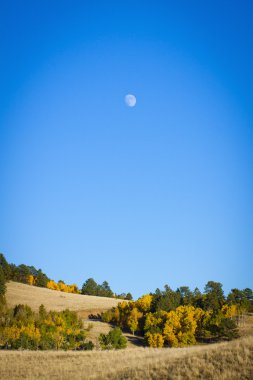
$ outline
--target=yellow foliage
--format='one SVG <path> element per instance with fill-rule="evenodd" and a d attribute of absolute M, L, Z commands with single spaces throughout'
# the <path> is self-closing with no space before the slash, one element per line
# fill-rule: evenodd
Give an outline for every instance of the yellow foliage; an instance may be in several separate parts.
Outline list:
<path fill-rule="evenodd" d="M 127 324 L 132 333 L 134 334 L 134 332 L 138 329 L 139 325 L 139 320 L 142 316 L 143 315 L 135 306 L 131 311 L 127 319 Z"/>
<path fill-rule="evenodd" d="M 148 313 L 146 316 L 144 330 L 146 330 L 146 331 L 153 327 L 156 327 L 162 325 L 163 321 L 162 317 L 161 316 L 161 311 L 158 316 L 158 313 Z M 167 314 L 165 311 L 164 313 L 167 315 Z"/>
<path fill-rule="evenodd" d="M 152 296 L 148 294 L 147 294 L 138 299 L 135 303 L 136 307 L 141 311 L 143 312 L 147 312 L 150 311 L 152 300 Z"/>
<path fill-rule="evenodd" d="M 62 282 L 58 282 L 58 290 L 62 291 L 63 292 L 68 292 L 68 289 L 67 285 Z"/>
<path fill-rule="evenodd" d="M 47 288 L 54 290 L 58 290 L 63 292 L 72 293 L 78 293 L 78 288 L 76 284 L 67 285 L 62 282 L 60 282 L 56 283 L 55 281 L 51 280 L 47 283 Z"/>
<path fill-rule="evenodd" d="M 27 283 L 30 285 L 34 285 L 36 281 L 35 277 L 32 275 L 28 275 L 27 278 Z"/>
<path fill-rule="evenodd" d="M 5 327 L 1 329 L 0 338 L 0 343 L 5 345 L 8 344 L 12 344 L 10 343 L 16 340 L 19 339 L 20 335 L 23 333 L 30 337 L 31 339 L 39 341 L 39 340 L 41 336 L 39 329 L 37 328 L 32 324 L 32 325 L 18 327 L 18 326 Z"/>
<path fill-rule="evenodd" d="M 20 336 L 21 331 L 19 327 L 13 326 L 9 327 L 5 327 L 2 329 L 1 330 L 0 340 L 1 344 L 7 344 L 11 341 L 18 339 Z"/>
<path fill-rule="evenodd" d="M 222 311 L 223 315 L 227 318 L 231 318 L 237 315 L 238 314 L 238 310 L 237 305 L 229 305 L 225 304 L 224 306 L 223 304 Z"/>
<path fill-rule="evenodd" d="M 151 347 L 155 348 L 159 348 L 163 347 L 164 343 L 164 337 L 159 333 L 153 333 L 147 332 L 145 335 L 146 340 L 150 348 Z"/>
<path fill-rule="evenodd" d="M 172 324 L 168 322 L 166 322 L 163 332 L 164 339 L 168 342 L 171 347 L 177 347 L 178 345 L 178 340 L 175 334 L 175 332 Z"/>
<path fill-rule="evenodd" d="M 174 311 L 170 311 L 167 315 L 167 319 L 163 330 L 163 334 L 165 339 L 169 344 L 169 345 L 174 347 L 187 345 L 196 343 L 195 334 L 197 326 L 197 321 L 202 315 L 201 310 L 197 310 L 192 306 L 180 306 Z"/>
<path fill-rule="evenodd" d="M 35 325 L 32 325 L 28 326 L 23 326 L 20 328 L 20 332 L 23 333 L 24 333 L 30 337 L 31 339 L 39 341 L 39 340 L 41 336 L 39 329 L 34 326 Z"/>
<path fill-rule="evenodd" d="M 70 284 L 72 285 L 68 285 L 68 292 L 71 293 L 78 293 L 78 288 L 76 284 Z"/>
<path fill-rule="evenodd" d="M 120 309 L 117 307 L 114 312 L 113 317 L 113 321 L 118 325 L 120 321 Z"/>
<path fill-rule="evenodd" d="M 128 302 L 124 301 L 122 303 L 121 301 L 118 305 L 118 307 L 120 311 L 124 311 L 129 309 L 129 305 Z"/>
<path fill-rule="evenodd" d="M 55 290 L 59 290 L 58 285 L 57 283 L 52 280 L 50 280 L 47 284 L 47 288 L 50 289 Z"/>

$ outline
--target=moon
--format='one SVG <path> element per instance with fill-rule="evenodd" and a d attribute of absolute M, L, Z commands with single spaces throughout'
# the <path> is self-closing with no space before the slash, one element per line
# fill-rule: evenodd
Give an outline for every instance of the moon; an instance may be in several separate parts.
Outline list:
<path fill-rule="evenodd" d="M 125 102 L 128 107 L 134 107 L 136 105 L 136 101 L 137 101 L 135 96 L 131 94 L 127 94 L 125 97 Z"/>

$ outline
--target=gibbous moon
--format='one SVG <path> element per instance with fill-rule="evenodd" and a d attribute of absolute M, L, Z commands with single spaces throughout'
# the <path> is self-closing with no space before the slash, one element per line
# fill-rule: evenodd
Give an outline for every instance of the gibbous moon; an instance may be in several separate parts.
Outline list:
<path fill-rule="evenodd" d="M 130 94 L 129 94 L 125 96 L 125 102 L 128 107 L 134 107 L 136 104 L 136 97 L 134 95 Z"/>

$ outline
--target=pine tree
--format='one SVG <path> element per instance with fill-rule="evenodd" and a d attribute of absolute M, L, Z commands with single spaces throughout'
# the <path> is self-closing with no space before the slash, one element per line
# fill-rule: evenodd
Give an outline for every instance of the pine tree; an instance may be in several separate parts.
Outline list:
<path fill-rule="evenodd" d="M 0 254 L 0 266 L 2 269 L 6 280 L 9 280 L 10 278 L 10 266 L 6 260 L 3 254 L 1 252 Z"/>
<path fill-rule="evenodd" d="M 94 279 L 92 278 L 88 278 L 84 284 L 83 284 L 81 292 L 85 295 L 92 295 L 96 296 L 98 291 L 98 285 Z"/>
<path fill-rule="evenodd" d="M 6 289 L 6 281 L 2 267 L 0 265 L 0 303 L 2 299 L 3 302 L 3 300 L 5 295 Z"/>

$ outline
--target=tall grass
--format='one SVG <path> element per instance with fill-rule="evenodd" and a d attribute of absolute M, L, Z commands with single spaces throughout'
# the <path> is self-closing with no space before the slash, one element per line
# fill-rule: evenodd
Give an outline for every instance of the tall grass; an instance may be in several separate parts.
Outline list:
<path fill-rule="evenodd" d="M 249 380 L 253 380 L 253 337 L 249 336 L 230 342 L 185 348 L 165 349 L 138 348 L 118 351 L 72 352 L 31 352 L 27 351 L 19 352 L 0 352 L 0 378 L 13 380 L 20 379 L 33 380 L 48 379 L 66 380 L 70 379 L 81 380 L 97 379 L 102 380 L 118 380 L 129 379 L 133 380 L 146 379 L 185 379 Z"/>

